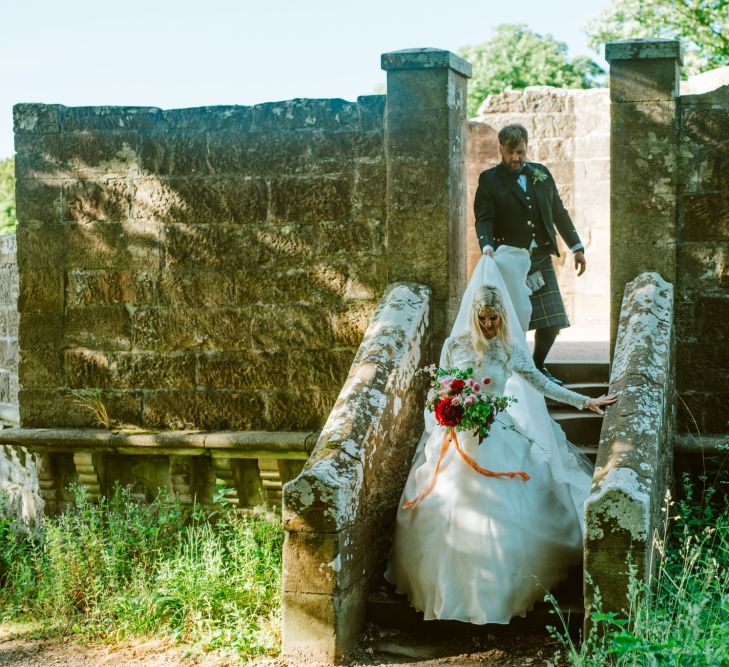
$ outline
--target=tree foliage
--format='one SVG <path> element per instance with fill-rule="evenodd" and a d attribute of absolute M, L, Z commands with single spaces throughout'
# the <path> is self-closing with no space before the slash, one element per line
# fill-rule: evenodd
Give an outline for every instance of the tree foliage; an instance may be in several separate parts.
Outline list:
<path fill-rule="evenodd" d="M 589 45 L 597 51 L 603 44 L 612 41 L 640 38 L 667 38 L 678 39 L 685 49 L 683 75 L 689 76 L 717 67 L 729 65 L 729 0 L 620 0 L 613 0 L 600 16 L 587 24 L 586 29 Z"/>
<path fill-rule="evenodd" d="M 496 27 L 493 35 L 487 42 L 461 48 L 458 53 L 473 65 L 473 75 L 469 85 L 469 96 L 468 111 L 469 117 L 475 116 L 480 105 L 489 94 L 498 93 L 507 88 L 520 89 L 535 85 L 547 85 L 559 87 L 586 88 L 601 84 L 603 70 L 589 58 L 581 56 L 570 59 L 567 54 L 567 45 L 554 39 L 551 35 L 540 35 L 532 31 L 524 24 L 503 24 Z"/>
<path fill-rule="evenodd" d="M 7 158 L 0 161 L 0 234 L 14 233 L 17 224 L 15 210 L 15 187 L 14 158 Z"/>

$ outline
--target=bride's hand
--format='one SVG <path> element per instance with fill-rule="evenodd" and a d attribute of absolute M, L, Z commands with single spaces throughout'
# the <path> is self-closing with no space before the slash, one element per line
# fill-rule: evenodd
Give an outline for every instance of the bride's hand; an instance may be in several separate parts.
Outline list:
<path fill-rule="evenodd" d="M 617 399 L 617 395 L 603 395 L 597 398 L 592 398 L 588 407 L 589 410 L 603 416 L 604 412 L 602 408 L 608 405 L 615 403 Z"/>

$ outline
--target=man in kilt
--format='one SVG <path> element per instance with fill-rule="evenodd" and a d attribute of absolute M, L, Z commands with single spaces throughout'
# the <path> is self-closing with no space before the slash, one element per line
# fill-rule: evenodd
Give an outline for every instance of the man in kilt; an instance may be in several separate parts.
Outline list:
<path fill-rule="evenodd" d="M 552 261 L 552 254 L 558 255 L 556 233 L 560 234 L 573 254 L 578 276 L 585 272 L 586 265 L 584 247 L 569 215 L 562 202 L 551 174 L 544 165 L 526 162 L 528 134 L 523 125 L 511 124 L 501 129 L 498 136 L 502 163 L 481 173 L 474 203 L 477 236 L 482 253 L 490 255 L 502 244 L 528 249 L 532 260 L 527 282 L 532 291 L 531 299 L 532 313 L 529 329 L 535 331 L 534 363 L 550 380 L 560 383 L 543 365 L 560 329 L 570 326 L 562 299 Z"/>

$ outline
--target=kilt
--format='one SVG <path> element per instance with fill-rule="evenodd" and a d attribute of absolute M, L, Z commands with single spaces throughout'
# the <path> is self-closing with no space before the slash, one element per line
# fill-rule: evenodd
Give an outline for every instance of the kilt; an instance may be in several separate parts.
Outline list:
<path fill-rule="evenodd" d="M 529 330 L 550 328 L 551 327 L 565 328 L 570 326 L 561 295 L 554 268 L 551 255 L 545 254 L 535 254 L 532 258 L 531 266 L 529 270 L 530 274 L 538 270 L 542 273 L 545 285 L 531 295 L 532 312 Z"/>

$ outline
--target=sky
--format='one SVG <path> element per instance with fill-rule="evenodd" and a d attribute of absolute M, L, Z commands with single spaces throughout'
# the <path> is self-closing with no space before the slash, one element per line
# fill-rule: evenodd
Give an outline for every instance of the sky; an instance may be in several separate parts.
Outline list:
<path fill-rule="evenodd" d="M 431 47 L 452 50 L 486 41 L 500 23 L 526 23 L 531 30 L 567 43 L 570 56 L 589 55 L 604 66 L 604 61 L 587 47 L 583 25 L 598 15 L 610 0 L 582 0 L 556 3 L 543 0 L 458 0 L 369 0 L 362 2 L 323 0 L 126 0 L 116 3 L 99 0 L 7 0 L 0 11 L 3 30 L 0 39 L 0 159 L 13 155 L 12 106 L 20 102 L 60 103 L 69 106 L 117 105 L 174 108 L 229 104 L 244 105 L 302 97 L 356 99 L 357 95 L 369 94 L 386 81 L 379 62 L 381 53 L 408 48 Z"/>

